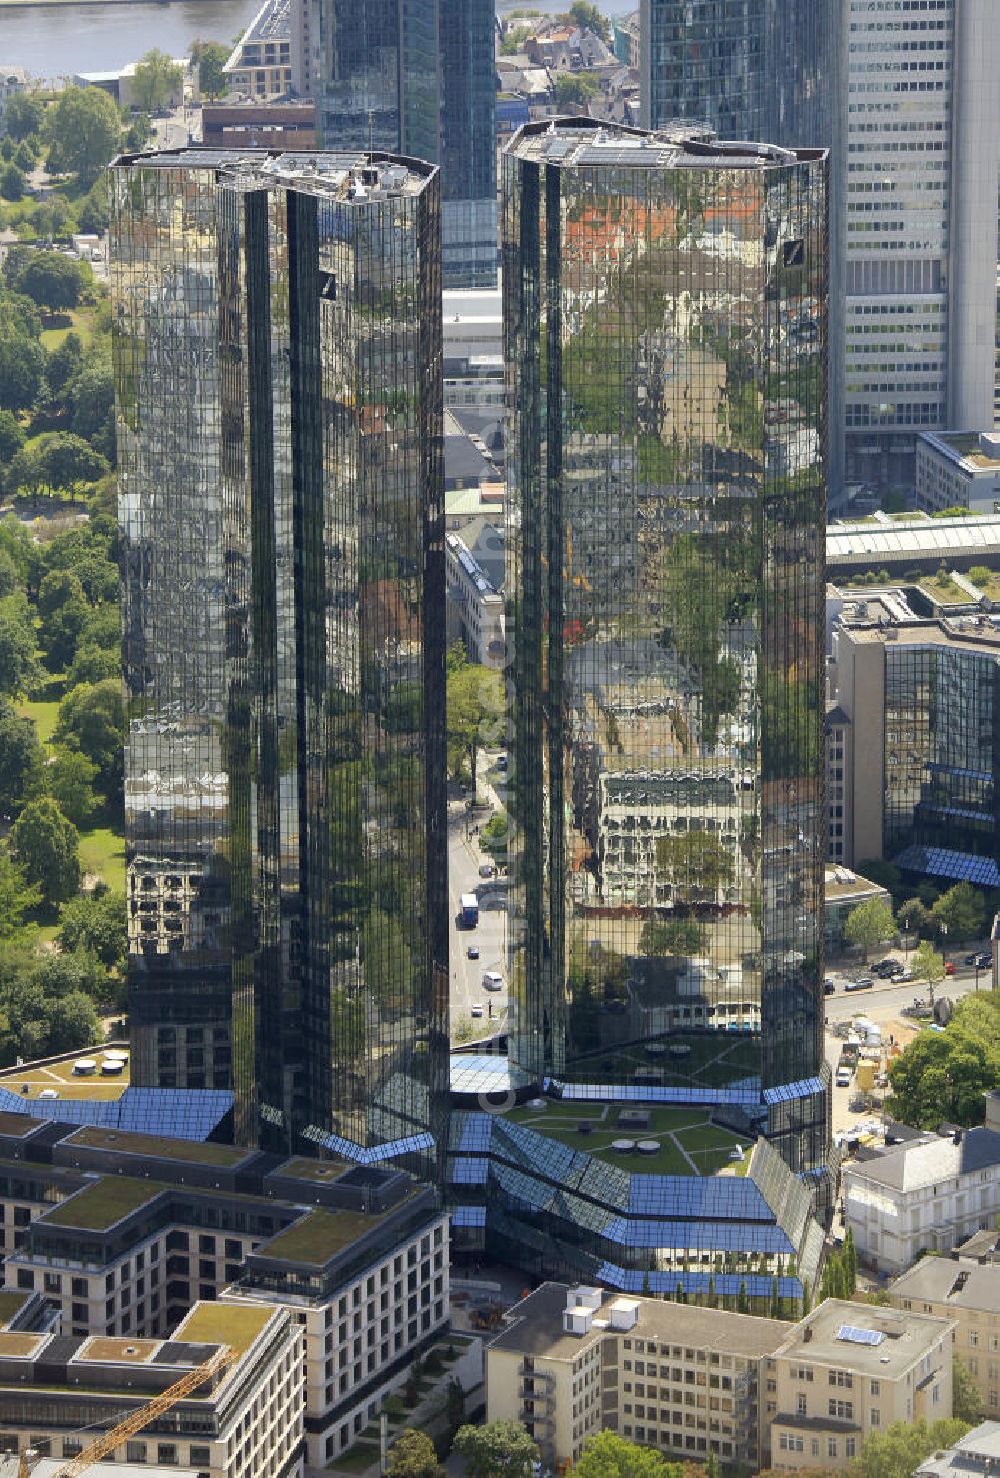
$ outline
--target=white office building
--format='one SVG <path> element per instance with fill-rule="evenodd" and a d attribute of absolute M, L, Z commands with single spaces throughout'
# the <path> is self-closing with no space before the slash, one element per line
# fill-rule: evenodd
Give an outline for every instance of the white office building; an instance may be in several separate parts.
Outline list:
<path fill-rule="evenodd" d="M 915 441 L 921 431 L 993 425 L 995 372 L 998 162 L 1000 158 L 1000 36 L 996 0 L 847 0 L 847 88 L 845 133 L 847 167 L 845 373 L 846 481 L 912 485 Z"/>

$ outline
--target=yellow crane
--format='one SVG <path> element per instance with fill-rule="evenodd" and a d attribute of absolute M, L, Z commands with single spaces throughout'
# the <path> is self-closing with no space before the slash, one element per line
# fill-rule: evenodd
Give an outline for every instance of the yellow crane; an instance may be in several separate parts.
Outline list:
<path fill-rule="evenodd" d="M 77 1456 L 69 1460 L 53 1474 L 51 1478 L 75 1478 L 113 1451 L 118 1446 L 171 1408 L 177 1401 L 190 1394 L 207 1380 L 227 1367 L 237 1358 L 236 1352 L 227 1346 L 223 1346 L 208 1360 L 187 1373 L 163 1392 L 100 1436 Z M 18 1478 L 30 1478 L 31 1470 L 28 1463 L 29 1454 L 25 1451 L 20 1458 Z"/>

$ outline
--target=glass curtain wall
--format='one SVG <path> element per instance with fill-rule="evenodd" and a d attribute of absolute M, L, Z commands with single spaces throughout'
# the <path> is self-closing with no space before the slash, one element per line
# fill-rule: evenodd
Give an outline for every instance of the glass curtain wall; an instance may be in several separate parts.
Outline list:
<path fill-rule="evenodd" d="M 158 1043 L 173 1015 L 200 1024 L 214 1005 L 228 1038 L 224 1079 L 236 1088 L 238 1138 L 288 1148 L 332 1134 L 363 1149 L 423 1133 L 432 1152 L 441 1137 L 446 1089 L 447 892 L 444 871 L 444 634 L 428 613 L 444 603 L 438 171 L 384 155 L 250 156 L 184 151 L 122 160 L 113 172 L 113 256 L 130 728 L 126 772 L 131 997 L 143 1082 L 163 1084 L 169 1065 Z M 161 894 L 172 904 L 160 938 L 145 926 L 144 897 Z"/>
<path fill-rule="evenodd" d="M 510 589 L 507 632 L 512 632 L 511 1064 L 530 1080 L 684 1103 L 697 1094 L 766 1089 L 817 1077 L 821 1066 L 823 816 L 820 755 L 825 504 L 826 156 L 818 151 L 749 150 L 566 120 L 523 128 L 504 154 L 504 302 L 509 404 Z M 804 1123 L 788 1112 L 779 1146 L 793 1168 L 821 1164 L 826 1152 L 825 1102 L 818 1093 Z"/>

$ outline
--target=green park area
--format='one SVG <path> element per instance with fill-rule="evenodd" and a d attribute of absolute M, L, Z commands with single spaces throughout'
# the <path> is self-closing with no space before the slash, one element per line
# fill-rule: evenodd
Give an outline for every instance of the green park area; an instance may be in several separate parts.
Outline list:
<path fill-rule="evenodd" d="M 526 1103 L 505 1117 L 578 1151 L 592 1155 L 627 1172 L 667 1175 L 711 1175 L 727 1167 L 742 1174 L 753 1142 L 711 1122 L 708 1111 L 700 1108 L 616 1103 L 589 1103 L 543 1100 L 544 1107 Z M 628 1120 L 633 1113 L 648 1115 L 648 1123 L 642 1127 Z M 642 1152 L 637 1147 L 640 1142 L 651 1144 L 655 1141 L 659 1148 Z M 613 1148 L 616 1141 L 631 1144 L 629 1151 Z M 733 1150 L 742 1151 L 742 1159 L 737 1161 Z"/>

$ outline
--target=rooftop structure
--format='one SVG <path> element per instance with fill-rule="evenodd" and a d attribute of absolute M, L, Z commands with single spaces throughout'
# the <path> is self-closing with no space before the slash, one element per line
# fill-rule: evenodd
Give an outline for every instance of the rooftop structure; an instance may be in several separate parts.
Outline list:
<path fill-rule="evenodd" d="M 966 570 L 976 564 L 994 564 L 1000 560 L 1000 514 L 990 513 L 977 516 L 942 518 L 918 514 L 896 517 L 878 513 L 860 522 L 838 522 L 828 526 L 826 536 L 827 573 L 831 580 L 886 568 L 894 580 L 914 569 L 933 574 L 943 561 L 949 569 Z"/>

